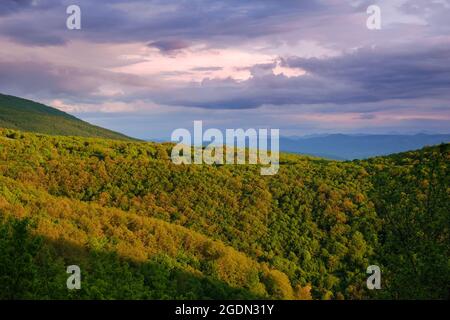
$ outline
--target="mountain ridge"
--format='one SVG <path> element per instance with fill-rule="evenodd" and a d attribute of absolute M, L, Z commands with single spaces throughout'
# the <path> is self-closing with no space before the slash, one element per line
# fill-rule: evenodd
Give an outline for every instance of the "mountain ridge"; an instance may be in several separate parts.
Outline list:
<path fill-rule="evenodd" d="M 10 95 L 0 94 L 0 127 L 17 130 L 45 134 L 67 136 L 93 137 L 110 139 L 127 140 L 138 140 L 114 131 L 90 124 L 72 115 L 47 105 L 30 100 Z"/>
<path fill-rule="evenodd" d="M 366 159 L 373 157 L 382 156 L 413 150 L 417 150 L 427 146 L 436 145 L 450 142 L 450 134 L 428 134 L 421 133 L 413 135 L 370 134 L 366 135 L 362 134 L 358 135 L 334 134 L 310 137 L 280 137 L 280 150 L 287 152 L 301 154 L 305 154 L 338 160 L 343 160 Z"/>

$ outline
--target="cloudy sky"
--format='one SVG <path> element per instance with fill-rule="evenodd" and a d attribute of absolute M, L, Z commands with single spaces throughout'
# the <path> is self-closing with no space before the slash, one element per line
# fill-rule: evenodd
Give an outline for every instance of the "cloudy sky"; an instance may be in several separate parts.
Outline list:
<path fill-rule="evenodd" d="M 193 120 L 203 120 L 205 126 L 219 128 L 280 128 L 282 136 L 322 133 L 385 133 L 450 132 L 450 0 L 258 0 L 158 0 L 59 1 L 53 0 L 0 0 L 0 92 L 36 100 L 68 112 L 90 122 L 143 139 L 168 139 L 175 128 L 192 128 Z M 66 26 L 66 7 L 76 3 L 81 9 L 81 30 L 68 30 Z M 368 6 L 375 4 L 381 8 L 381 30 L 369 30 L 366 25 Z"/>

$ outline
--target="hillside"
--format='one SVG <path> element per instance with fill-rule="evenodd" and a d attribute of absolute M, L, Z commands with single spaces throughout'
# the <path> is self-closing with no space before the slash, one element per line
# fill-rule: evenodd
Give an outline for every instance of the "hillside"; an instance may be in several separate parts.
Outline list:
<path fill-rule="evenodd" d="M 7 128 L 25 131 L 55 135 L 72 136 L 95 137 L 113 139 L 129 140 L 130 138 L 122 134 L 92 125 L 57 109 L 38 103 L 28 100 L 12 96 L 0 94 L 0 128 Z"/>
<path fill-rule="evenodd" d="M 3 129 L 0 133 L 0 212 L 2 219 L 0 234 L 2 298 L 189 298 L 352 299 L 373 298 L 448 299 L 450 278 L 449 259 L 449 144 L 365 161 L 339 162 L 282 153 L 279 174 L 262 177 L 256 165 L 222 166 L 194 165 L 173 165 L 169 157 L 172 145 L 152 143 L 72 137 L 57 137 Z M 69 292 L 65 289 L 65 266 L 79 264 L 84 277 L 81 291 Z M 366 290 L 366 267 L 373 264 L 379 265 L 383 272 L 383 291 Z"/>

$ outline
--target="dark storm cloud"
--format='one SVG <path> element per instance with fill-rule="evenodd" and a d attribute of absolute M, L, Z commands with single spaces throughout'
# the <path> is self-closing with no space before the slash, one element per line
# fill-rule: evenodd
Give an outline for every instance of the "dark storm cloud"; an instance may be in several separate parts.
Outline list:
<path fill-rule="evenodd" d="M 77 94 L 81 91 L 87 94 L 91 92 L 94 82 L 88 78 L 94 79 L 92 71 L 90 74 L 73 68 L 58 67 L 48 63 L 24 62 L 19 63 L 0 61 L 0 85 L 6 92 L 16 92 L 22 94 L 28 93 L 32 94 L 52 96 L 52 95 L 61 96 L 61 95 L 68 96 Z"/>
<path fill-rule="evenodd" d="M 376 100 L 414 98 L 444 95 L 448 95 L 450 86 L 450 43 L 445 45 L 414 49 L 409 47 L 383 50 L 371 49 L 362 49 L 350 54 L 328 59 L 317 59 L 289 58 L 283 61 L 286 66 L 300 68 L 311 74 L 341 82 L 352 83 L 366 92 L 367 100 L 378 101 Z M 350 94 L 347 102 L 353 102 L 353 98 Z"/>
<path fill-rule="evenodd" d="M 298 39 L 314 39 L 327 42 L 331 45 L 342 45 L 351 38 L 367 37 L 365 26 L 366 15 L 365 10 L 372 1 L 344 1 L 340 2 L 317 0 L 302 1 L 296 0 L 193 0 L 189 1 L 167 0 L 111 0 L 103 1 L 81 0 L 74 1 L 68 0 L 1 0 L 0 5 L 0 14 L 13 19 L 0 19 L 0 33 L 18 42 L 36 45 L 60 45 L 74 39 L 82 39 L 94 42 L 113 42 L 117 43 L 132 42 L 154 43 L 163 50 L 168 49 L 181 43 L 204 43 L 216 46 L 227 46 L 245 42 L 251 39 L 282 36 L 282 41 L 298 41 Z M 417 0 L 408 0 L 399 9 L 406 13 L 415 13 L 427 21 L 427 30 L 445 33 L 450 27 L 447 19 L 450 9 L 441 3 Z M 72 4 L 80 5 L 82 12 L 82 32 L 68 32 L 65 27 L 66 7 Z M 361 20 L 356 23 L 362 28 L 354 28 L 354 14 Z M 281 41 L 274 37 L 271 41 Z"/>
<path fill-rule="evenodd" d="M 18 19 L 13 21 L 1 24 L 1 32 L 11 38 L 16 40 L 17 42 L 28 45 L 48 46 L 57 45 L 62 45 L 66 43 L 66 39 L 56 32 L 49 32 L 49 25 L 43 26 L 37 23 L 36 25 L 27 23 L 26 19 Z M 64 19 L 54 24 L 53 29 L 59 29 L 63 28 L 64 24 Z"/>
<path fill-rule="evenodd" d="M 32 5 L 32 0 L 2 0 L 0 3 L 0 16 L 5 15 L 7 15 L 21 10 Z"/>
<path fill-rule="evenodd" d="M 400 50 L 381 49 L 359 50 L 353 53 L 337 57 L 320 59 L 314 58 L 307 59 L 294 57 L 281 60 L 284 67 L 304 69 L 307 75 L 289 78 L 283 75 L 274 75 L 271 70 L 275 64 L 256 65 L 251 69 L 253 76 L 250 80 L 240 82 L 231 80 L 204 81 L 201 86 L 195 86 L 172 92 L 171 97 L 159 97 L 160 101 L 165 103 L 215 109 L 237 109 L 256 108 L 263 105 L 310 104 L 353 104 L 375 102 L 392 99 L 444 98 L 450 98 L 450 46 L 440 46 L 435 48 L 419 49 L 414 51 L 407 47 Z"/>
<path fill-rule="evenodd" d="M 315 1 L 273 0 L 262 1 L 212 0 L 168 1 L 120 0 L 99 1 L 79 0 L 75 2 L 82 9 L 82 32 L 76 34 L 65 31 L 66 7 L 74 2 L 53 0 L 22 1 L 2 0 L 0 4 L 1 14 L 12 16 L 21 15 L 14 20 L 0 21 L 0 33 L 8 36 L 18 42 L 47 45 L 62 44 L 75 37 L 93 41 L 109 42 L 156 41 L 156 45 L 164 50 L 173 46 L 173 38 L 181 37 L 188 42 L 199 40 L 204 41 L 215 37 L 226 38 L 242 39 L 283 32 L 294 27 L 288 22 L 295 22 L 301 16 L 325 7 Z M 26 33 L 34 29 L 40 31 L 30 34 Z M 29 28 L 23 28 L 24 22 Z"/>
<path fill-rule="evenodd" d="M 224 68 L 216 66 L 218 67 L 196 67 L 191 69 L 191 71 L 215 71 L 224 70 L 222 69 Z"/>
<path fill-rule="evenodd" d="M 160 50 L 161 52 L 165 53 L 169 53 L 183 49 L 187 48 L 191 45 L 185 41 L 181 40 L 177 40 L 173 39 L 175 40 L 162 40 L 151 42 L 147 45 L 149 47 L 156 48 Z"/>
<path fill-rule="evenodd" d="M 2 0 L 0 3 L 0 35 L 4 35 L 16 42 L 31 45 L 40 45 L 44 46 L 51 45 L 62 45 L 66 43 L 65 35 L 66 27 L 66 21 L 65 6 L 53 0 L 18 1 L 6 0 L 6 4 Z M 1 7 L 6 5 L 6 9 Z"/>
<path fill-rule="evenodd" d="M 368 113 L 364 113 L 359 115 L 359 119 L 371 120 L 376 118 L 376 115 Z"/>
<path fill-rule="evenodd" d="M 4 61 L 0 60 L 0 87 L 2 92 L 20 96 L 31 95 L 40 100 L 46 100 L 58 98 L 87 103 L 99 103 L 105 98 L 102 94 L 101 90 L 102 86 L 108 85 L 117 86 L 124 89 L 143 90 L 148 87 L 158 88 L 156 84 L 150 80 L 134 75 L 127 74 L 94 69 L 86 69 L 74 67 L 57 65 L 49 63 L 25 61 L 18 62 Z M 128 101 L 135 99 L 131 97 L 128 97 Z M 123 100 L 127 100 L 127 96 Z"/>

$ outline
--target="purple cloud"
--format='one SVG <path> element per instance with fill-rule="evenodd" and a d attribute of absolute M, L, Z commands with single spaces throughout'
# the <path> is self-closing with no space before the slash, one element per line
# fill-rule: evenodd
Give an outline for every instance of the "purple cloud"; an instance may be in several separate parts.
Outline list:
<path fill-rule="evenodd" d="M 210 113 L 218 114 L 211 121 L 225 120 L 234 125 L 239 117 L 250 126 L 261 123 L 290 128 L 298 126 L 309 130 L 315 126 L 323 130 L 324 123 L 340 121 L 351 127 L 351 121 L 373 123 L 385 120 L 380 114 L 406 114 L 404 119 L 399 116 L 394 125 L 420 129 L 422 124 L 431 128 L 444 128 L 450 112 L 450 21 L 450 5 L 448 1 L 406 0 L 381 3 L 383 28 L 374 32 L 365 28 L 366 8 L 373 1 L 226 0 L 197 0 L 187 1 L 165 0 L 146 1 L 142 0 L 76 1 L 82 10 L 82 31 L 70 31 L 65 28 L 66 8 L 73 0 L 2 0 L 0 4 L 0 92 L 15 94 L 42 101 L 61 100 L 67 103 L 107 104 L 114 102 L 126 104 L 145 103 L 160 105 L 160 121 L 191 120 L 188 116 L 175 115 L 169 111 L 178 108 L 195 116 L 206 117 Z M 284 70 L 304 70 L 304 75 L 290 75 Z M 309 120 L 298 120 L 299 115 L 310 116 Z M 91 45 L 100 50 L 87 50 Z"/>

